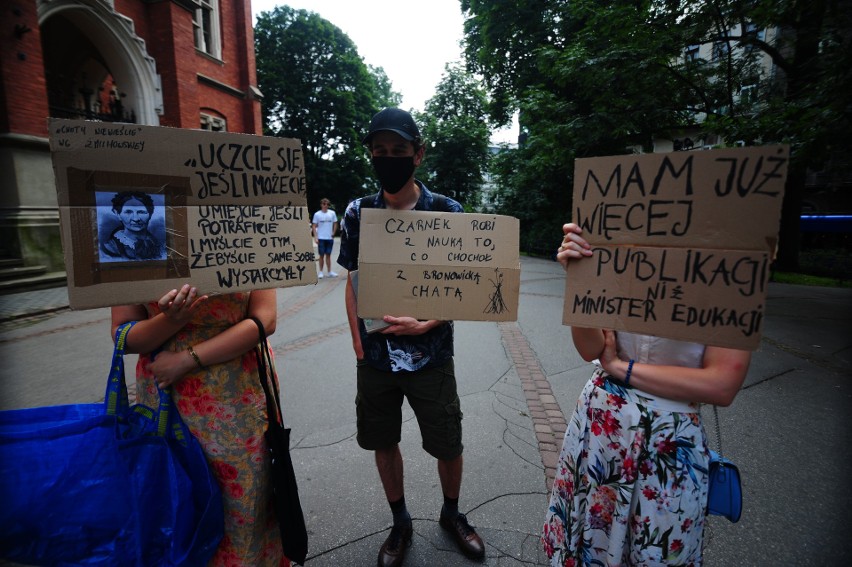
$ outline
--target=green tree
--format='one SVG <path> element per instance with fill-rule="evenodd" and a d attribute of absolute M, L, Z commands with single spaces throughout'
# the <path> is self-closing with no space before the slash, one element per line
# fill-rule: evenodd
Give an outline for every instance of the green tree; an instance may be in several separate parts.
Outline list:
<path fill-rule="evenodd" d="M 280 6 L 269 12 L 260 13 L 255 26 L 255 38 L 258 84 L 263 95 L 262 106 L 266 134 L 300 139 L 305 153 L 306 173 L 310 210 L 318 210 L 320 198 L 328 197 L 335 209 L 340 212 L 351 199 L 364 193 L 371 173 L 366 154 L 361 148 L 362 130 L 375 112 L 385 105 L 399 100 L 382 68 L 368 68 L 348 35 L 316 13 Z"/>
<path fill-rule="evenodd" d="M 427 101 L 424 113 L 415 113 L 426 145 L 424 162 L 418 170 L 418 175 L 431 189 L 456 199 L 469 211 L 478 210 L 481 188 L 490 153 L 488 148 L 490 131 L 487 120 L 487 98 L 480 84 L 458 64 L 447 64 L 434 96 Z"/>
<path fill-rule="evenodd" d="M 397 107 L 401 105 L 402 101 L 402 94 L 392 90 L 392 84 L 382 67 L 373 67 L 371 64 L 368 69 L 373 76 L 377 86 L 377 102 L 378 110 L 387 107 Z"/>
<path fill-rule="evenodd" d="M 574 157 L 623 153 L 638 145 L 647 149 L 654 138 L 664 138 L 703 119 L 701 127 L 730 141 L 766 144 L 786 141 L 792 145 L 793 155 L 785 196 L 778 266 L 794 269 L 798 256 L 798 225 L 806 168 L 819 169 L 830 156 L 849 152 L 849 143 L 841 133 L 849 130 L 851 86 L 850 4 L 849 0 L 751 0 L 713 0 L 698 2 L 683 0 L 620 0 L 604 3 L 593 0 L 560 1 L 556 0 L 464 0 L 466 55 L 471 69 L 483 76 L 494 97 L 493 115 L 503 122 L 515 108 L 528 135 L 526 152 L 535 147 L 535 154 L 518 161 L 518 167 L 563 172 L 551 180 L 570 192 L 570 163 Z M 554 199 L 561 189 L 546 182 L 534 188 L 545 193 L 546 199 L 522 196 L 530 187 L 513 186 L 506 190 L 518 193 L 516 201 L 532 209 Z M 714 56 L 708 60 L 684 58 L 686 47 L 701 44 L 714 45 Z M 769 56 L 777 72 L 763 74 L 759 59 Z M 742 97 L 743 87 L 756 86 L 758 97 Z M 780 32 L 772 42 L 760 32 L 777 28 Z"/>
<path fill-rule="evenodd" d="M 799 224 L 808 169 L 819 172 L 833 159 L 848 155 L 852 147 L 848 135 L 852 122 L 852 3 L 847 0 L 793 0 L 785 2 L 762 1 L 744 2 L 729 0 L 702 3 L 699 10 L 683 24 L 687 36 L 721 45 L 725 57 L 718 58 L 719 72 L 699 83 L 698 93 L 724 81 L 727 88 L 720 105 L 701 108 L 707 113 L 706 127 L 730 140 L 742 140 L 747 144 L 790 143 L 792 152 L 782 211 L 777 267 L 783 270 L 798 270 Z M 770 58 L 774 66 L 771 73 L 761 73 L 754 60 L 764 56 Z M 745 85 L 753 85 L 757 88 L 754 100 L 736 96 Z M 772 28 L 778 33 L 770 40 L 762 32 Z M 686 75 L 690 68 L 683 68 L 677 70 Z M 847 182 L 852 176 L 852 172 L 845 171 Z"/>
<path fill-rule="evenodd" d="M 561 237 L 560 225 L 569 218 L 574 157 L 625 153 L 631 146 L 650 146 L 651 133 L 678 124 L 671 81 L 662 81 L 652 69 L 667 62 L 654 32 L 638 23 L 645 21 L 646 11 L 632 3 L 532 1 L 520 2 L 465 0 L 461 3 L 466 13 L 466 51 L 469 68 L 482 75 L 493 96 L 492 119 L 504 123 L 515 109 L 519 111 L 523 142 L 513 157 L 502 155 L 497 170 L 503 212 L 517 216 L 521 221 L 521 246 L 528 250 L 548 250 Z M 613 34 L 624 34 L 621 27 L 635 27 L 633 48 L 608 49 Z"/>
<path fill-rule="evenodd" d="M 520 221 L 520 245 L 522 250 L 548 256 L 554 252 L 561 237 L 561 226 L 570 207 L 570 187 L 568 165 L 556 160 L 548 159 L 548 150 L 545 143 L 534 139 L 514 150 L 504 149 L 491 160 L 490 171 L 496 183 L 496 213 L 514 216 Z"/>

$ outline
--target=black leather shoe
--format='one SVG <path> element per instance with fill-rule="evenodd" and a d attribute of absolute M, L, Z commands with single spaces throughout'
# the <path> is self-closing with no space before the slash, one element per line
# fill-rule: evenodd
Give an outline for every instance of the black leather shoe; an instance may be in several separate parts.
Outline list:
<path fill-rule="evenodd" d="M 400 526 L 394 525 L 388 537 L 383 544 L 380 549 L 377 562 L 378 567 L 397 567 L 401 566 L 404 560 L 407 549 L 411 544 L 413 531 L 411 519 L 405 524 Z"/>
<path fill-rule="evenodd" d="M 473 528 L 468 522 L 464 514 L 460 513 L 452 520 L 442 516 L 439 522 L 441 527 L 449 532 L 452 536 L 459 549 L 468 557 L 474 559 L 482 559 L 485 555 L 485 546 L 483 541 Z"/>

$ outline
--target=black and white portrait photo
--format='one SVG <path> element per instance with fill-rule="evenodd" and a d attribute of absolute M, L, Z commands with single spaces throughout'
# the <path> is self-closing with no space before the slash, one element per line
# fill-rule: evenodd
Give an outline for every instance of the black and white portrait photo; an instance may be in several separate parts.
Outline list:
<path fill-rule="evenodd" d="M 165 195 L 128 190 L 119 192 L 96 192 L 98 230 L 99 256 L 100 262 L 129 262 L 163 260 L 167 258 L 165 215 Z"/>

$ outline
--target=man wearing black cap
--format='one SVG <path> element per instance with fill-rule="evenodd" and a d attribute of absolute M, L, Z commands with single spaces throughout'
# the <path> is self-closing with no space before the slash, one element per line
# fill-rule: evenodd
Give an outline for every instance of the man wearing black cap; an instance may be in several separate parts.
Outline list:
<path fill-rule="evenodd" d="M 480 559 L 485 555 L 484 543 L 458 508 L 463 462 L 462 455 L 460 402 L 457 393 L 453 360 L 453 322 L 436 320 L 422 321 L 411 317 L 386 315 L 383 319 L 389 326 L 377 332 L 368 333 L 363 321 L 357 317 L 356 296 L 351 275 L 358 267 L 361 208 L 457 212 L 464 211 L 458 202 L 431 192 L 413 176 L 424 157 L 424 148 L 417 126 L 409 113 L 396 108 L 386 108 L 374 116 L 363 142 L 369 150 L 381 190 L 376 194 L 354 200 L 347 208 L 341 226 L 341 244 L 337 262 L 350 272 L 346 290 L 346 307 L 357 363 L 357 441 L 362 448 L 374 451 L 379 475 L 393 515 L 393 528 L 379 551 L 378 566 L 385 567 L 401 565 L 412 537 L 412 523 L 404 498 L 403 461 L 399 447 L 403 397 L 408 400 L 420 426 L 424 449 L 436 458 L 444 500 L 439 522 L 468 557 Z"/>

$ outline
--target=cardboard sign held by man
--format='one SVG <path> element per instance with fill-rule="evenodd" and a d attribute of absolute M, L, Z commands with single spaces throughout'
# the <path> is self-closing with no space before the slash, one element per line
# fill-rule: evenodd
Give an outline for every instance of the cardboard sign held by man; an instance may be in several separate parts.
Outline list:
<path fill-rule="evenodd" d="M 384 209 L 363 209 L 361 220 L 361 251 L 358 274 L 358 314 L 360 318 L 379 319 L 386 314 L 400 313 L 421 319 L 452 320 L 517 321 L 520 280 L 518 219 L 506 216 L 464 213 L 448 213 Z"/>

